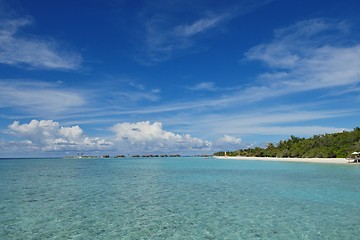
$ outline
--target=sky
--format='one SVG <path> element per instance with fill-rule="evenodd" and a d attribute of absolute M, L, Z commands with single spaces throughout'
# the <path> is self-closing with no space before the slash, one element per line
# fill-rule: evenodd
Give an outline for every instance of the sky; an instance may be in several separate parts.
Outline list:
<path fill-rule="evenodd" d="M 209 154 L 222 150 L 227 151 L 276 143 L 293 135 L 301 137 L 352 130 L 360 125 L 360 2 L 356 0 L 330 1 L 314 0 L 213 0 L 154 0 L 55 1 L 37 0 L 0 0 L 0 157 L 32 157 L 117 154 Z"/>

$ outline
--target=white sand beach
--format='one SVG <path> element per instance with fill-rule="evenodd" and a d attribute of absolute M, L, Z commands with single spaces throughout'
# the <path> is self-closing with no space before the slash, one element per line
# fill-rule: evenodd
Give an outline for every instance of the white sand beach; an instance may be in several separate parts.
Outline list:
<path fill-rule="evenodd" d="M 238 156 L 234 157 L 226 156 L 228 157 L 218 156 L 214 156 L 215 158 L 222 159 L 236 160 L 253 161 L 271 161 L 292 162 L 296 162 L 313 163 L 317 163 L 338 164 L 348 164 L 350 160 L 343 158 L 287 158 L 267 157 L 248 157 Z"/>

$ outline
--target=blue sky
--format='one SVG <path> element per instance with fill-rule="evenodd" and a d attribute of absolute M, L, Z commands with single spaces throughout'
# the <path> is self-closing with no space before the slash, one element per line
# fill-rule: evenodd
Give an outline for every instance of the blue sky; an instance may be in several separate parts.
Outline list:
<path fill-rule="evenodd" d="M 75 155 L 79 152 L 86 154 L 119 154 L 174 153 L 189 154 L 212 153 L 219 150 L 231 150 L 253 146 L 264 146 L 270 142 L 275 143 L 292 135 L 302 137 L 350 130 L 359 126 L 360 80 L 360 3 L 356 1 L 295 1 L 247 0 L 231 1 L 114 1 L 50 1 L 0 0 L 0 157 L 25 156 L 56 156 Z"/>

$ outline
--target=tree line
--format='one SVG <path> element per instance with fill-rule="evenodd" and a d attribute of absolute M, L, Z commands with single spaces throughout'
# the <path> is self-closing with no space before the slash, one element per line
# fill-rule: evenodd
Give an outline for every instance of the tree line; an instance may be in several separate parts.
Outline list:
<path fill-rule="evenodd" d="M 360 151 L 360 128 L 358 127 L 351 131 L 346 131 L 339 133 L 316 135 L 309 138 L 300 138 L 292 135 L 288 140 L 282 140 L 276 144 L 270 143 L 264 148 L 257 147 L 226 152 L 226 155 L 231 156 L 242 156 L 265 157 L 283 157 L 312 158 L 342 158 L 351 157 L 351 153 L 355 151 Z M 213 153 L 216 156 L 225 156 L 225 151 Z"/>

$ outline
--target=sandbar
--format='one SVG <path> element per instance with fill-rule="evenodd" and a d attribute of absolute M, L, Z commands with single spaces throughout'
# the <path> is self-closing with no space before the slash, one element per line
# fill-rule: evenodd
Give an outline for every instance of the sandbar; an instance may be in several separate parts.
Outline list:
<path fill-rule="evenodd" d="M 267 157 L 254 157 L 234 156 L 214 156 L 215 158 L 222 159 L 236 160 L 253 161 L 269 161 L 288 162 L 292 162 L 313 163 L 318 163 L 337 164 L 348 164 L 353 160 L 351 160 L 344 158 L 287 158 Z"/>

